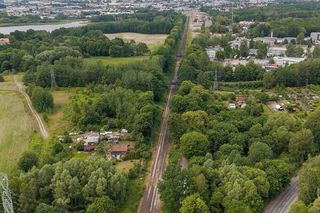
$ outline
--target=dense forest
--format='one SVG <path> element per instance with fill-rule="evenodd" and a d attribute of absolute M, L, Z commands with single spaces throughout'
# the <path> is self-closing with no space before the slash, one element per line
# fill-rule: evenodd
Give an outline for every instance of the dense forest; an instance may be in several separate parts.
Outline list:
<path fill-rule="evenodd" d="M 293 173 L 298 166 L 317 150 L 319 146 L 318 129 L 312 127 L 313 117 L 308 117 L 305 124 L 286 113 L 270 115 L 265 113 L 262 104 L 267 99 L 259 92 L 249 92 L 247 99 L 247 106 L 243 109 L 231 110 L 227 109 L 227 103 L 235 99 L 234 94 L 215 93 L 189 81 L 184 81 L 181 85 L 177 94 L 172 97 L 172 112 L 170 116 L 170 132 L 176 148 L 189 160 L 188 169 L 181 169 L 173 159 L 168 168 L 159 187 L 166 212 L 188 212 L 192 211 L 205 212 L 261 212 L 266 201 L 279 192 L 288 184 Z"/>
<path fill-rule="evenodd" d="M 103 33 L 116 32 L 125 32 L 154 33 L 164 33 L 169 34 L 178 21 L 179 15 L 171 11 L 155 17 L 149 20 L 126 19 L 117 21 L 93 23 L 86 26 L 75 28 L 64 28 L 56 30 L 51 33 L 44 31 L 37 31 L 29 30 L 26 32 L 17 31 L 10 34 L 9 37 L 13 43 L 0 46 L 0 73 L 6 71 L 10 72 L 13 71 L 35 71 L 37 67 L 42 64 L 54 64 L 55 61 L 62 59 L 68 56 L 75 57 L 109 56 L 116 57 L 125 57 L 147 55 L 150 51 L 145 43 L 135 43 L 134 41 L 126 42 L 121 39 L 117 38 L 110 40 Z M 174 42 L 171 39 L 166 42 Z M 167 51 L 162 49 L 161 51 Z"/>
<path fill-rule="evenodd" d="M 57 87 L 79 87 L 65 110 L 65 118 L 71 122 L 73 129 L 78 131 L 115 130 L 126 128 L 132 135 L 130 140 L 135 141 L 133 149 L 128 158 L 148 160 L 151 156 L 152 137 L 160 123 L 161 107 L 166 87 L 165 75 L 171 75 L 174 65 L 176 52 L 186 18 L 181 15 L 174 13 L 174 22 L 164 43 L 160 46 L 144 61 L 122 65 L 105 66 L 99 63 L 95 64 L 86 63 L 83 57 L 103 52 L 108 45 L 113 42 L 106 39 L 101 31 L 89 30 L 82 36 L 64 34 L 63 30 L 50 33 L 30 31 L 26 32 L 14 32 L 10 36 L 14 42 L 7 47 L 2 47 L 2 57 L 10 57 L 4 64 L 14 70 L 25 70 L 24 81 L 34 107 L 40 112 L 54 109 L 52 96 L 46 88 L 51 87 L 51 74 L 54 73 Z M 126 173 L 117 171 L 114 166 L 114 162 L 96 155 L 86 158 L 74 158 L 74 150 L 83 150 L 83 143 L 79 143 L 70 148 L 71 137 L 66 136 L 63 141 L 54 136 L 45 141 L 35 136 L 29 145 L 28 150 L 21 157 L 14 173 L 10 178 L 10 186 L 13 196 L 15 211 L 20 212 L 89 212 L 117 212 L 134 192 L 129 192 L 131 183 L 143 177 L 141 165 L 137 164 Z"/>

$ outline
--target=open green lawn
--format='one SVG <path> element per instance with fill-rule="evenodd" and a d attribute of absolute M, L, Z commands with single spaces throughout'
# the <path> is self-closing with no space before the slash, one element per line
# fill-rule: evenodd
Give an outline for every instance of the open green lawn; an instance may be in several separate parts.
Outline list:
<path fill-rule="evenodd" d="M 134 57 L 119 57 L 115 58 L 111 57 L 94 57 L 86 58 L 85 60 L 89 62 L 96 63 L 100 62 L 99 61 L 103 63 L 103 65 L 115 65 L 126 64 L 135 62 L 140 61 L 147 59 L 148 59 L 148 56 L 138 56 Z"/>
<path fill-rule="evenodd" d="M 33 121 L 31 117 L 27 112 L 24 106 L 22 99 L 18 93 L 11 91 L 0 91 L 0 171 L 8 173 L 15 167 L 19 158 L 23 152 L 27 149 L 29 141 L 34 133 L 34 125 Z"/>

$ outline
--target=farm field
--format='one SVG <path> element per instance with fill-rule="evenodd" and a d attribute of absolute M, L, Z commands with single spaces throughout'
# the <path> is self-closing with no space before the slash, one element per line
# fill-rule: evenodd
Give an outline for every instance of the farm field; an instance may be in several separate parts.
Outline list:
<path fill-rule="evenodd" d="M 138 56 L 134 57 L 119 57 L 115 58 L 111 57 L 96 57 L 86 58 L 85 60 L 92 63 L 96 63 L 100 62 L 104 65 L 106 66 L 109 65 L 118 65 L 132 63 L 144 60 L 148 58 L 148 56 Z"/>
<path fill-rule="evenodd" d="M 17 165 L 17 162 L 21 155 L 27 148 L 30 140 L 33 135 L 35 130 L 33 121 L 31 117 L 27 112 L 24 106 L 22 99 L 18 93 L 11 91 L 0 91 L 0 156 L 0 171 L 8 173 Z"/>
<path fill-rule="evenodd" d="M 154 49 L 160 45 L 164 43 L 165 40 L 168 35 L 166 34 L 150 34 L 132 33 L 114 33 L 112 34 L 105 34 L 109 39 L 120 38 L 126 41 L 134 40 L 135 42 L 140 43 L 142 42 L 146 44 L 151 50 Z"/>

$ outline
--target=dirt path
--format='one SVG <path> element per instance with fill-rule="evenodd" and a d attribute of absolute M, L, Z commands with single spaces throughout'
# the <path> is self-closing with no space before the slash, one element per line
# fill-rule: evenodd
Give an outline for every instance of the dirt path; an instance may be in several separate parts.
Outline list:
<path fill-rule="evenodd" d="M 17 91 L 21 93 L 24 98 L 25 99 L 29 109 L 37 124 L 39 128 L 39 130 L 43 138 L 45 138 L 45 139 L 49 137 L 49 134 L 41 118 L 34 108 L 33 107 L 31 101 L 29 97 L 24 90 L 24 88 L 21 82 L 19 82 L 16 80 L 16 76 L 14 76 L 14 83 L 15 81 Z"/>

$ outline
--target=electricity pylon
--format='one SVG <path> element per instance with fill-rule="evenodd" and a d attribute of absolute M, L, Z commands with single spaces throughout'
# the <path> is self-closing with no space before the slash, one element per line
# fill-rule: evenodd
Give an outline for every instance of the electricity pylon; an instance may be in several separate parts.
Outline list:
<path fill-rule="evenodd" d="M 55 78 L 55 74 L 52 68 L 51 70 L 51 88 L 56 88 L 57 86 Z"/>
<path fill-rule="evenodd" d="M 14 213 L 12 200 L 11 198 L 11 194 L 9 189 L 8 178 L 6 174 L 2 173 L 0 173 L 0 191 L 2 200 L 3 208 L 5 213 Z"/>

